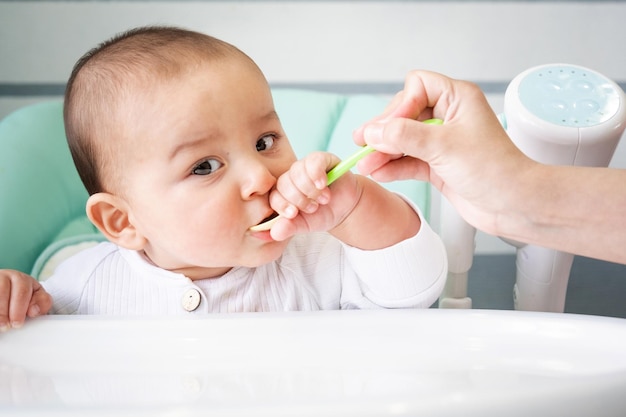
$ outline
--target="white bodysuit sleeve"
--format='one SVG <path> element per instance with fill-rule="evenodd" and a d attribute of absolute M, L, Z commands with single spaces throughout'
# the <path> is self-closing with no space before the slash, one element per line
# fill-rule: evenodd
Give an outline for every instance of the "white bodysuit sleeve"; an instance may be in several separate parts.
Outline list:
<path fill-rule="evenodd" d="M 446 281 L 448 264 L 445 248 L 441 239 L 431 228 L 416 205 L 403 197 L 414 209 L 420 217 L 421 227 L 416 235 L 390 247 L 378 250 L 362 250 L 343 244 L 345 252 L 342 308 L 428 308 L 435 302 L 441 293 Z"/>

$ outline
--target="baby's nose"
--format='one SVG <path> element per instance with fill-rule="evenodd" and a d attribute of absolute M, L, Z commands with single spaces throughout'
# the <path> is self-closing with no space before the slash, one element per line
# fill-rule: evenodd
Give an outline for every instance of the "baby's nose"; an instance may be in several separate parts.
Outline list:
<path fill-rule="evenodd" d="M 277 179 L 272 173 L 267 165 L 261 162 L 252 162 L 243 167 L 241 175 L 242 176 L 241 187 L 242 196 L 244 199 L 248 199 L 257 195 L 263 195 L 268 193 L 274 186 Z"/>

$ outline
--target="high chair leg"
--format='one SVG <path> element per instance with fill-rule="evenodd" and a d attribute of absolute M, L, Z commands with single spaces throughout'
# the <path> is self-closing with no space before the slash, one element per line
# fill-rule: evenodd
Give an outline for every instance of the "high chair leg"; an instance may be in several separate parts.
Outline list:
<path fill-rule="evenodd" d="M 468 277 L 468 273 L 472 265 L 475 247 L 475 237 L 476 229 L 466 223 L 448 201 L 442 196 L 441 207 L 441 236 L 448 255 L 448 274 L 446 284 L 439 300 L 439 308 L 447 308 L 468 309 L 472 308 L 472 302 L 471 298 L 467 297 Z"/>
<path fill-rule="evenodd" d="M 518 249 L 516 264 L 517 269 L 516 282 L 513 292 L 514 296 L 514 305 L 516 310 L 554 312 L 563 312 L 564 308 L 568 283 L 574 256 L 571 254 L 532 245 L 527 245 Z"/>

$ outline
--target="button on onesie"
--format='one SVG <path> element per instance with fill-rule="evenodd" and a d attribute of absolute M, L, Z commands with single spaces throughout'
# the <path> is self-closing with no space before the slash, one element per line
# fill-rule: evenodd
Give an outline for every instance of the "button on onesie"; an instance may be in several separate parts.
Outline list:
<path fill-rule="evenodd" d="M 200 304 L 201 298 L 200 292 L 197 289 L 193 288 L 185 292 L 181 301 L 182 306 L 186 311 L 191 312 L 196 310 Z"/>

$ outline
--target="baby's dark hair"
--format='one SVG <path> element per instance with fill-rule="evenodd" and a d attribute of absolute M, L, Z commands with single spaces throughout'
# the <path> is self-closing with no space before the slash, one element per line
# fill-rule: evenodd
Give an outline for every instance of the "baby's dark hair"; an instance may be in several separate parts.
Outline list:
<path fill-rule="evenodd" d="M 76 167 L 81 179 L 89 194 L 107 191 L 107 187 L 117 175 L 113 162 L 115 155 L 109 142 L 117 134 L 116 125 L 120 120 L 119 104 L 138 92 L 137 84 L 149 86 L 165 79 L 181 76 L 208 61 L 234 56 L 243 58 L 256 66 L 248 56 L 232 45 L 206 34 L 174 27 L 150 26 L 133 29 L 117 35 L 94 48 L 81 57 L 75 65 L 67 84 L 64 102 L 64 121 L 67 140 Z"/>

